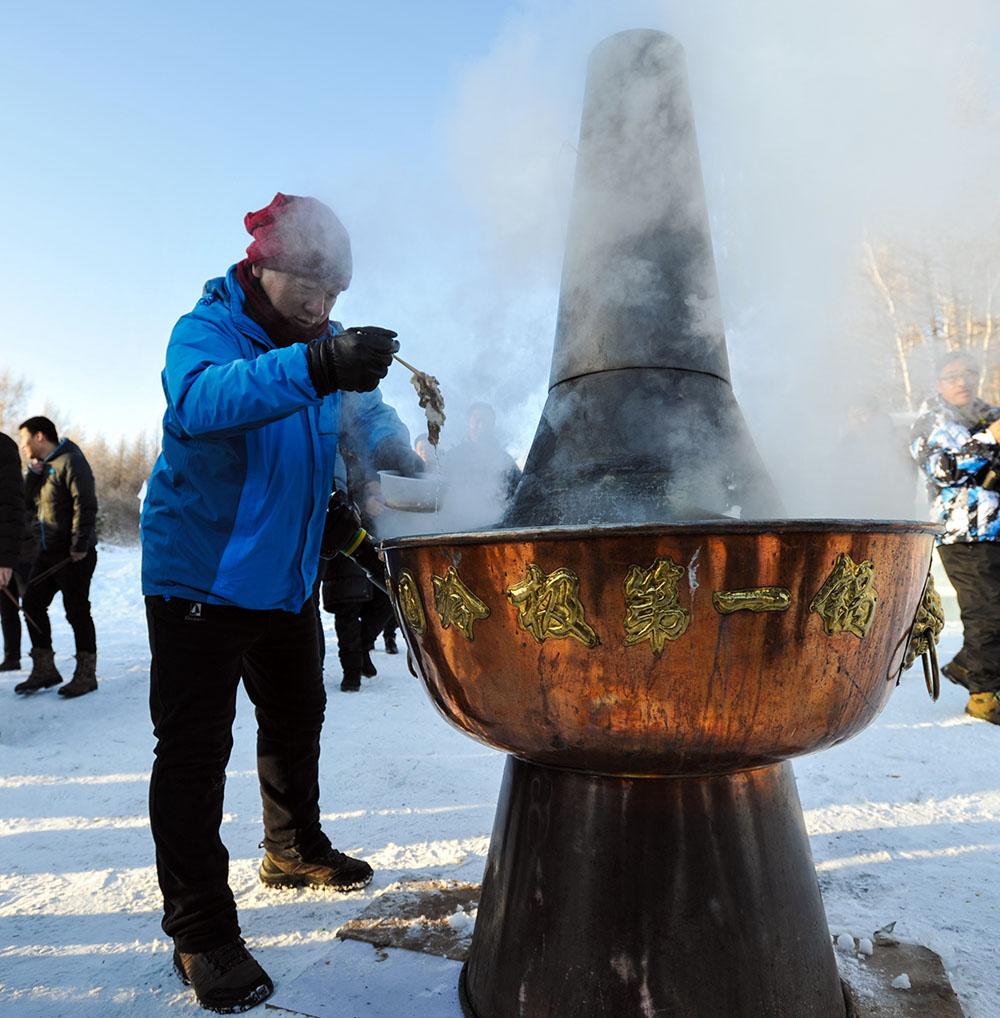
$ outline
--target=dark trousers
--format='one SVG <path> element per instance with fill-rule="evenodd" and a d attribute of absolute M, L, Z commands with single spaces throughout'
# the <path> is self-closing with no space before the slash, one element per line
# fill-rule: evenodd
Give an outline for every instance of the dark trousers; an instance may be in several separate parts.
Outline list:
<path fill-rule="evenodd" d="M 21 655 L 21 627 L 17 584 L 12 581 L 7 587 L 0 591 L 0 627 L 2 631 L 4 660 L 19 660 Z"/>
<path fill-rule="evenodd" d="M 96 637 L 89 598 L 90 587 L 97 560 L 97 550 L 92 548 L 82 560 L 65 564 L 40 581 L 29 586 L 23 597 L 23 611 L 32 621 L 28 626 L 32 647 L 38 649 L 52 649 L 52 641 L 48 609 L 57 592 L 61 592 L 66 617 L 74 633 L 76 652 L 96 652 Z M 43 554 L 36 560 L 33 575 L 38 576 L 68 557 L 68 551 L 54 556 Z"/>
<path fill-rule="evenodd" d="M 1000 546 L 995 541 L 941 545 L 938 550 L 947 575 L 956 591 L 964 633 L 964 644 L 954 661 L 968 674 L 963 674 L 962 683 L 972 692 L 1000 692 Z"/>
<path fill-rule="evenodd" d="M 334 606 L 335 627 L 338 644 L 338 656 L 344 673 L 359 674 L 362 668 L 364 653 L 372 649 L 376 639 L 382 632 L 392 612 L 391 602 L 382 591 L 375 589 L 373 595 L 367 602 L 338 604 Z"/>
<path fill-rule="evenodd" d="M 257 712 L 257 769 L 263 803 L 264 847 L 278 854 L 308 856 L 330 847 L 319 822 L 318 766 L 325 699 L 316 632 L 316 609 L 311 599 L 298 614 L 279 611 L 255 611 L 149 596 L 146 605 L 151 654 L 150 710 L 157 742 L 150 784 L 150 813 L 158 876 L 164 899 L 163 929 L 183 952 L 202 952 L 239 934 L 235 903 L 228 881 L 228 853 L 220 838 L 226 766 L 231 752 L 237 688 L 241 678 Z"/>

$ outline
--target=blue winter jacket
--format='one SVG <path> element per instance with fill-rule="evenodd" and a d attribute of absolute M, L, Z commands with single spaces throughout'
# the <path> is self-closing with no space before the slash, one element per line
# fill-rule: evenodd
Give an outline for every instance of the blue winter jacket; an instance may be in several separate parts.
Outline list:
<path fill-rule="evenodd" d="M 244 295 L 232 267 L 225 278 L 210 279 L 193 311 L 179 319 L 168 344 L 162 381 L 166 399 L 162 450 L 150 477 L 141 519 L 143 593 L 253 609 L 300 610 L 311 595 L 317 571 L 326 505 L 334 477 L 339 433 L 343 427 L 354 443 L 377 463 L 379 445 L 387 440 L 410 442 L 407 430 L 379 392 L 317 395 L 308 373 L 304 343 L 277 349 L 260 325 L 243 313 Z"/>

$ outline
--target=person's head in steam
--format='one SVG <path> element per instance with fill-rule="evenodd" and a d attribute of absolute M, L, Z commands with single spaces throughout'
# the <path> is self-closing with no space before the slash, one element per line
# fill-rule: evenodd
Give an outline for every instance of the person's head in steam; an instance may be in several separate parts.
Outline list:
<path fill-rule="evenodd" d="M 332 308 L 339 294 L 348 287 L 352 274 L 352 257 L 350 240 L 345 228 L 330 208 L 315 198 L 286 195 L 279 192 L 267 207 L 246 215 L 244 223 L 253 240 L 247 250 L 247 261 L 252 275 L 275 312 L 289 327 L 284 331 L 293 339 L 309 340 L 323 333 Z"/>
<path fill-rule="evenodd" d="M 937 384 L 938 392 L 947 403 L 957 407 L 967 406 L 976 398 L 980 374 L 979 369 L 974 359 L 968 353 L 958 352 L 944 355 L 937 363 Z"/>
<path fill-rule="evenodd" d="M 490 404 L 483 402 L 477 402 L 470 407 L 467 422 L 467 438 L 474 443 L 488 443 L 495 441 L 495 433 L 496 417 L 494 409 Z"/>
<path fill-rule="evenodd" d="M 431 444 L 427 433 L 422 433 L 414 440 L 414 449 L 416 453 L 425 463 L 430 464 L 434 456 L 434 450 Z"/>

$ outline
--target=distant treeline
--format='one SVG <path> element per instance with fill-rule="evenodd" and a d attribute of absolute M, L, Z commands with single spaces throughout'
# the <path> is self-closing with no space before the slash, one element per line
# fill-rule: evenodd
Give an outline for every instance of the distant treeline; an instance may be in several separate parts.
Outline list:
<path fill-rule="evenodd" d="M 145 431 L 112 442 L 101 435 L 91 435 L 70 421 L 48 402 L 39 409 L 30 398 L 31 384 L 0 366 L 0 429 L 18 440 L 18 425 L 30 416 L 40 414 L 50 418 L 56 426 L 60 436 L 72 439 L 84 452 L 94 472 L 99 505 L 98 538 L 106 542 L 130 544 L 137 542 L 140 505 L 138 492 L 148 477 L 159 451 L 158 440 Z"/>

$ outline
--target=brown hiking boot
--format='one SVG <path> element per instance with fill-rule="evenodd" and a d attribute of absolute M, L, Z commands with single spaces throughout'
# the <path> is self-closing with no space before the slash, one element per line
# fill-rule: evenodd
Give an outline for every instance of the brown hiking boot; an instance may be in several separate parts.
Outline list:
<path fill-rule="evenodd" d="M 70 682 L 58 690 L 59 695 L 68 698 L 76 697 L 95 690 L 99 687 L 96 676 L 96 652 L 78 652 L 76 656 L 77 662 L 73 677 Z"/>
<path fill-rule="evenodd" d="M 61 684 L 63 680 L 54 663 L 54 654 L 52 648 L 40 649 L 30 651 L 33 662 L 32 669 L 27 679 L 14 687 L 15 692 L 21 694 L 29 694 L 47 688 Z"/>
<path fill-rule="evenodd" d="M 344 892 L 361 889 L 369 883 L 373 876 L 373 871 L 369 864 L 332 848 L 328 848 L 311 859 L 295 858 L 284 859 L 267 851 L 258 871 L 261 883 L 274 887 L 293 887 L 310 886 L 325 887 Z"/>
<path fill-rule="evenodd" d="M 964 712 L 975 718 L 1000 725 L 1000 695 L 995 692 L 971 693 Z"/>
<path fill-rule="evenodd" d="M 199 1004 L 205 1009 L 222 1014 L 239 1013 L 250 1009 L 268 998 L 273 992 L 273 982 L 247 950 L 241 937 L 217 947 L 200 953 L 187 953 L 174 949 L 173 964 L 182 981 L 193 988 Z"/>

